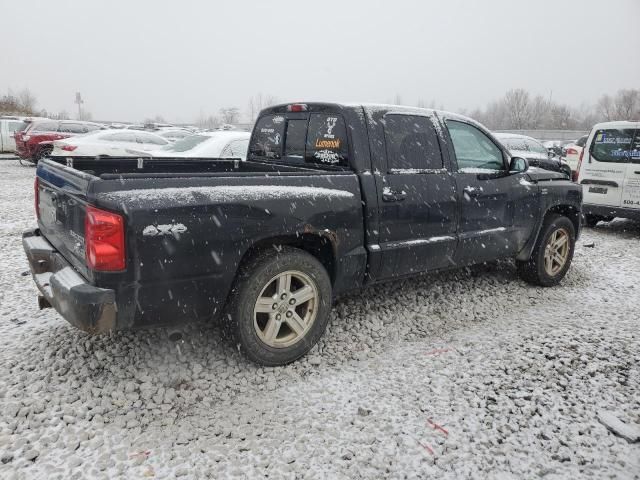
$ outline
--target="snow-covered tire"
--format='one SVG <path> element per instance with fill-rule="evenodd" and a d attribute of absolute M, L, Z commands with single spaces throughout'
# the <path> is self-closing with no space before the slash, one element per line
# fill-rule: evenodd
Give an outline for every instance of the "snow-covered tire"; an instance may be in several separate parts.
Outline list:
<path fill-rule="evenodd" d="M 519 276 L 528 283 L 546 287 L 557 285 L 564 277 L 570 266 L 574 254 L 576 233 L 573 223 L 568 217 L 557 214 L 551 214 L 546 217 L 531 256 L 527 261 L 517 261 L 517 268 Z"/>
<path fill-rule="evenodd" d="M 596 215 L 587 214 L 584 216 L 585 222 L 587 226 L 592 228 L 596 226 L 600 221 L 604 220 L 604 217 L 603 217 Z"/>
<path fill-rule="evenodd" d="M 33 163 L 37 165 L 40 160 L 50 155 L 53 149 L 52 147 L 43 147 L 40 149 L 34 154 L 33 159 Z"/>
<path fill-rule="evenodd" d="M 315 257 L 299 249 L 283 246 L 278 250 L 265 250 L 254 256 L 242 266 L 232 289 L 224 318 L 229 332 L 241 351 L 253 362 L 267 366 L 280 366 L 294 361 L 306 354 L 317 342 L 325 331 L 332 305 L 332 288 L 330 278 L 325 268 Z"/>

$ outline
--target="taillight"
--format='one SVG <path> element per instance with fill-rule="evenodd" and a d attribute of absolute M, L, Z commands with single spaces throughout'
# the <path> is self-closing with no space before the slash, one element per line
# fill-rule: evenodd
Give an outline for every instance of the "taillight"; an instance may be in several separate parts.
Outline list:
<path fill-rule="evenodd" d="M 69 151 L 69 152 L 73 151 L 77 149 L 77 146 L 69 145 L 65 145 L 60 148 L 64 151 Z"/>
<path fill-rule="evenodd" d="M 87 205 L 85 221 L 85 237 L 86 259 L 88 265 L 90 269 L 98 271 L 117 271 L 124 270 L 125 263 L 124 220 L 122 216 Z"/>
<path fill-rule="evenodd" d="M 291 104 L 287 106 L 287 110 L 290 112 L 304 112 L 308 110 L 308 106 L 305 104 Z"/>
<path fill-rule="evenodd" d="M 36 175 L 34 182 L 34 197 L 36 216 L 38 220 L 40 218 L 39 203 L 39 179 Z"/>
<path fill-rule="evenodd" d="M 578 182 L 579 173 L 583 159 L 584 153 L 586 149 L 587 148 L 583 148 L 580 153 L 577 167 L 575 171 L 573 172 L 572 179 L 574 182 Z"/>
<path fill-rule="evenodd" d="M 578 154 L 578 151 L 576 149 L 572 148 L 567 148 L 566 150 L 566 154 L 569 155 L 573 155 Z"/>

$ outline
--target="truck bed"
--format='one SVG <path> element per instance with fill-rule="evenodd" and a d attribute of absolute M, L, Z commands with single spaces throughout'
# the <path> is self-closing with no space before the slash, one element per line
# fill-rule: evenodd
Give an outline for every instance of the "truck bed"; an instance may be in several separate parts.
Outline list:
<path fill-rule="evenodd" d="M 287 236 L 332 250 L 341 261 L 336 267 L 334 292 L 339 293 L 361 284 L 366 266 L 362 199 L 358 176 L 352 171 L 319 169 L 254 162 L 210 160 L 156 159 L 139 162 L 134 159 L 93 159 L 74 159 L 70 163 L 50 159 L 40 162 L 38 168 L 40 217 L 38 222 L 40 233 L 90 285 L 116 291 L 118 299 L 118 326 L 123 328 L 141 324 L 143 318 L 150 323 L 172 323 L 177 318 L 202 318 L 220 312 L 240 264 L 248 251 L 263 240 Z M 99 272 L 87 268 L 84 238 L 86 213 L 89 206 L 121 215 L 125 221 L 126 269 L 119 272 Z"/>

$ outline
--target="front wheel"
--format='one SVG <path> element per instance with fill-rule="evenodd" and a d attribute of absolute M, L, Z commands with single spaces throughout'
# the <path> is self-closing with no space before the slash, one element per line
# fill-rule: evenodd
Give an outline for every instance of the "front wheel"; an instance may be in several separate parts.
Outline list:
<path fill-rule="evenodd" d="M 564 277 L 570 266 L 573 257 L 575 246 L 575 228 L 571 220 L 561 215 L 553 214 L 546 218 L 531 256 L 528 261 L 518 261 L 517 266 L 520 277 L 529 283 L 546 287 L 557 285 Z"/>
<path fill-rule="evenodd" d="M 326 329 L 331 308 L 332 289 L 329 276 L 325 268 L 316 258 L 301 250 L 283 246 L 279 251 L 266 251 L 256 256 L 241 269 L 232 291 L 225 318 L 233 336 L 242 351 L 251 360 L 264 366 L 278 366 L 292 362 L 304 355 L 315 345 Z"/>

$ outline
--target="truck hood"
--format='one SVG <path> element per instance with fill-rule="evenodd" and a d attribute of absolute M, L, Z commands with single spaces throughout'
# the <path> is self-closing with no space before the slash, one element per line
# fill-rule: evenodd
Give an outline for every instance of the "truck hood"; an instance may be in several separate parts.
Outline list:
<path fill-rule="evenodd" d="M 531 181 L 536 182 L 548 180 L 559 180 L 566 179 L 566 177 L 563 173 L 544 169 L 537 167 L 530 167 L 526 173 L 529 177 Z"/>

